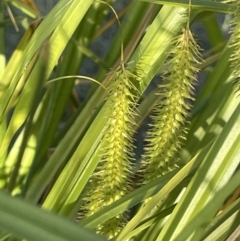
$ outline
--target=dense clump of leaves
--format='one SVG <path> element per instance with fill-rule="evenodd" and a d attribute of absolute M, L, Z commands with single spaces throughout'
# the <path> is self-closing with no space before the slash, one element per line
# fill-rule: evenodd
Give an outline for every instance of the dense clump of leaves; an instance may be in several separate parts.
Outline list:
<path fill-rule="evenodd" d="M 27 31 L 6 64 L 5 45 L 0 44 L 0 88 L 0 188 L 0 224 L 0 240 L 58 240 L 85 241 L 106 240 L 113 237 L 118 241 L 131 240 L 226 240 L 238 225 L 239 200 L 225 201 L 240 183 L 239 172 L 234 175 L 239 164 L 240 137 L 239 102 L 232 88 L 232 75 L 239 90 L 239 32 L 239 1 L 166 1 L 138 0 L 126 1 L 128 5 L 119 12 L 109 5 L 115 0 L 100 1 L 86 0 L 61 0 L 45 15 L 33 6 L 34 0 L 24 1 L 3 1 L 0 5 L 0 35 L 3 40 L 5 28 L 10 22 L 4 9 L 10 13 L 12 8 L 18 8 L 22 14 L 14 20 L 15 10 L 12 21 Z M 157 99 L 146 141 L 141 169 L 143 176 L 142 188 L 132 184 L 133 174 L 138 160 L 134 160 L 132 139 L 135 120 L 140 128 L 145 117 L 150 113 Z M 189 29 L 189 25 L 197 21 L 201 22 L 206 28 L 211 50 L 206 55 L 205 63 L 201 64 L 199 49 Z M 104 59 L 98 57 L 93 41 L 117 20 L 119 28 L 111 46 L 107 46 Z M 230 42 L 225 39 L 217 18 L 217 12 L 232 14 L 232 37 Z M 198 68 L 204 71 L 206 79 L 200 94 L 196 93 L 197 101 L 193 103 L 194 85 Z M 74 92 L 72 88 L 82 88 L 83 79 L 94 81 L 83 102 Z M 163 77 L 163 83 L 152 91 L 159 95 L 148 94 L 147 86 L 151 85 L 153 78 L 164 71 L 167 66 L 168 72 Z M 94 62 L 98 73 L 88 71 L 91 78 L 79 75 L 79 71 L 86 70 L 85 56 Z M 130 221 L 125 215 L 133 206 L 144 203 L 140 209 L 133 208 Z M 110 78 L 106 77 L 107 70 L 114 69 L 119 59 L 121 64 L 113 73 Z M 176 164 L 176 154 L 181 160 L 181 167 L 167 174 Z M 41 49 L 46 43 L 49 47 L 46 52 L 47 59 L 41 57 Z M 108 22 L 107 14 L 109 9 L 116 16 Z M 75 224 L 77 212 L 82 219 Z M 187 21 L 187 28 L 177 37 Z M 228 61 L 233 49 L 235 53 L 230 57 L 231 69 Z M 187 139 L 183 147 L 181 143 L 183 138 Z M 125 70 L 124 60 L 129 63 Z M 107 87 L 107 99 L 103 102 L 106 92 Z"/>

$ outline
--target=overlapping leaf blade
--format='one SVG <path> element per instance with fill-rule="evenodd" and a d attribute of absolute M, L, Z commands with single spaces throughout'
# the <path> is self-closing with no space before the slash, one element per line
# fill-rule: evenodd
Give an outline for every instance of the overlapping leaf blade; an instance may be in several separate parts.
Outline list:
<path fill-rule="evenodd" d="M 59 241 L 63 241 L 70 240 L 72 241 L 101 240 L 103 241 L 107 239 L 97 235 L 92 232 L 77 226 L 69 221 L 65 220 L 61 217 L 49 212 L 43 210 L 30 204 L 25 201 L 12 197 L 8 194 L 0 190 L 0 229 L 11 233 L 19 237 L 24 238 L 30 241 L 40 241 L 44 240 Z"/>

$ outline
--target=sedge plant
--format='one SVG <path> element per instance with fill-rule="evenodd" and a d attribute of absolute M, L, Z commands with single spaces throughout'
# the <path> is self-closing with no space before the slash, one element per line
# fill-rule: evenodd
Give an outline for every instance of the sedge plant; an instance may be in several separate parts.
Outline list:
<path fill-rule="evenodd" d="M 238 234 L 240 200 L 238 193 L 240 182 L 239 174 L 240 146 L 240 119 L 238 59 L 239 39 L 239 5 L 237 1 L 186 0 L 178 1 L 132 0 L 118 8 L 121 1 L 61 0 L 55 3 L 44 17 L 37 1 L 3 0 L 0 4 L 0 37 L 0 59 L 0 240 L 72 240 L 120 240 L 152 241 L 203 240 L 230 240 Z M 10 57 L 6 55 L 8 27 L 21 30 L 22 34 Z M 111 39 L 104 53 L 105 57 L 99 57 L 93 46 L 99 46 L 106 33 L 110 33 Z M 218 21 L 218 13 L 231 15 L 230 31 L 224 33 Z M 192 27 L 200 23 L 203 27 L 209 48 L 202 43 L 204 36 L 195 34 Z M 95 71 L 85 75 L 81 72 L 87 70 L 86 59 L 94 64 Z M 85 87 L 85 98 L 79 98 L 78 89 Z M 140 148 L 141 155 L 136 155 L 136 147 Z M 200 75 L 204 75 L 204 81 L 199 81 Z M 160 75 L 162 80 L 155 84 Z M 112 34 L 111 29 L 117 34 Z"/>

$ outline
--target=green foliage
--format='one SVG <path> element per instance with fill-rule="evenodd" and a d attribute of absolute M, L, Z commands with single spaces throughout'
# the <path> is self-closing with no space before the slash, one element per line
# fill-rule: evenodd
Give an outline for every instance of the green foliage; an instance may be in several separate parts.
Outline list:
<path fill-rule="evenodd" d="M 239 221 L 239 197 L 233 193 L 239 189 L 240 131 L 239 77 L 239 1 L 183 0 L 179 1 L 133 0 L 118 13 L 114 1 L 72 0 L 61 0 L 43 17 L 35 1 L 3 0 L 0 5 L 0 36 L 4 40 L 6 27 L 9 23 L 25 32 L 8 60 L 4 51 L 9 41 L 0 42 L 0 240 L 106 240 L 110 238 L 114 240 L 158 241 L 173 240 L 226 240 L 237 228 Z M 90 50 L 91 44 L 116 21 L 118 32 L 106 50 L 106 56 L 103 60 Z M 145 139 L 142 157 L 138 159 L 135 152 L 138 141 L 134 139 L 134 134 L 139 131 L 145 135 L 144 126 L 147 116 L 152 117 Z M 231 15 L 231 38 L 226 40 L 217 21 L 218 12 Z M 200 22 L 204 26 L 210 47 L 207 52 L 200 43 L 202 37 L 193 35 L 189 27 Z M 84 76 L 79 72 L 84 66 L 85 57 L 93 61 L 98 68 L 94 76 Z M 76 85 L 83 86 L 87 80 L 91 85 L 82 102 L 76 95 Z M 162 77 L 156 88 L 149 92 L 155 76 Z M 198 82 L 199 71 L 207 77 L 203 84 Z"/>

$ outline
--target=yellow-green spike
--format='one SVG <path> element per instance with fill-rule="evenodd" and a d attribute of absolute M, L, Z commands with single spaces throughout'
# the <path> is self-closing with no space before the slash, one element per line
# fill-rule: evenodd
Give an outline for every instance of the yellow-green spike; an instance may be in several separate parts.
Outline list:
<path fill-rule="evenodd" d="M 129 191 L 129 174 L 131 174 L 132 166 L 131 160 L 132 158 L 132 152 L 133 116 L 135 111 L 136 99 L 132 92 L 135 88 L 130 79 L 133 75 L 127 70 L 121 68 L 118 70 L 111 76 L 106 105 L 106 117 L 108 120 L 101 143 L 101 160 L 97 171 L 94 175 L 93 178 L 94 185 L 87 198 L 87 204 L 85 207 L 87 211 L 87 216 L 89 216 L 122 197 Z M 124 223 L 124 214 L 117 215 L 119 216 L 114 217 L 97 227 L 97 232 L 106 235 L 111 238 L 118 234 Z"/>
<path fill-rule="evenodd" d="M 231 5 L 232 5 L 232 12 L 230 24 L 231 25 L 230 29 L 231 35 L 230 42 L 229 46 L 233 48 L 233 52 L 231 55 L 230 59 L 234 81 L 234 86 L 239 95 L 240 93 L 240 19 L 240 1 L 238 0 L 224 0 L 223 2 L 227 3 Z"/>
<path fill-rule="evenodd" d="M 201 59 L 198 46 L 194 39 L 192 33 L 187 27 L 177 39 L 169 62 L 169 72 L 165 76 L 163 82 L 159 85 L 159 89 L 158 93 L 161 97 L 155 107 L 152 117 L 153 122 L 150 126 L 150 129 L 147 133 L 147 144 L 143 158 L 143 184 L 147 183 L 170 171 L 177 162 L 173 159 L 180 146 L 180 142 L 181 138 L 184 138 L 186 129 L 185 126 L 191 104 L 189 100 L 193 99 L 193 87 L 197 71 L 196 64 L 200 63 Z"/>

